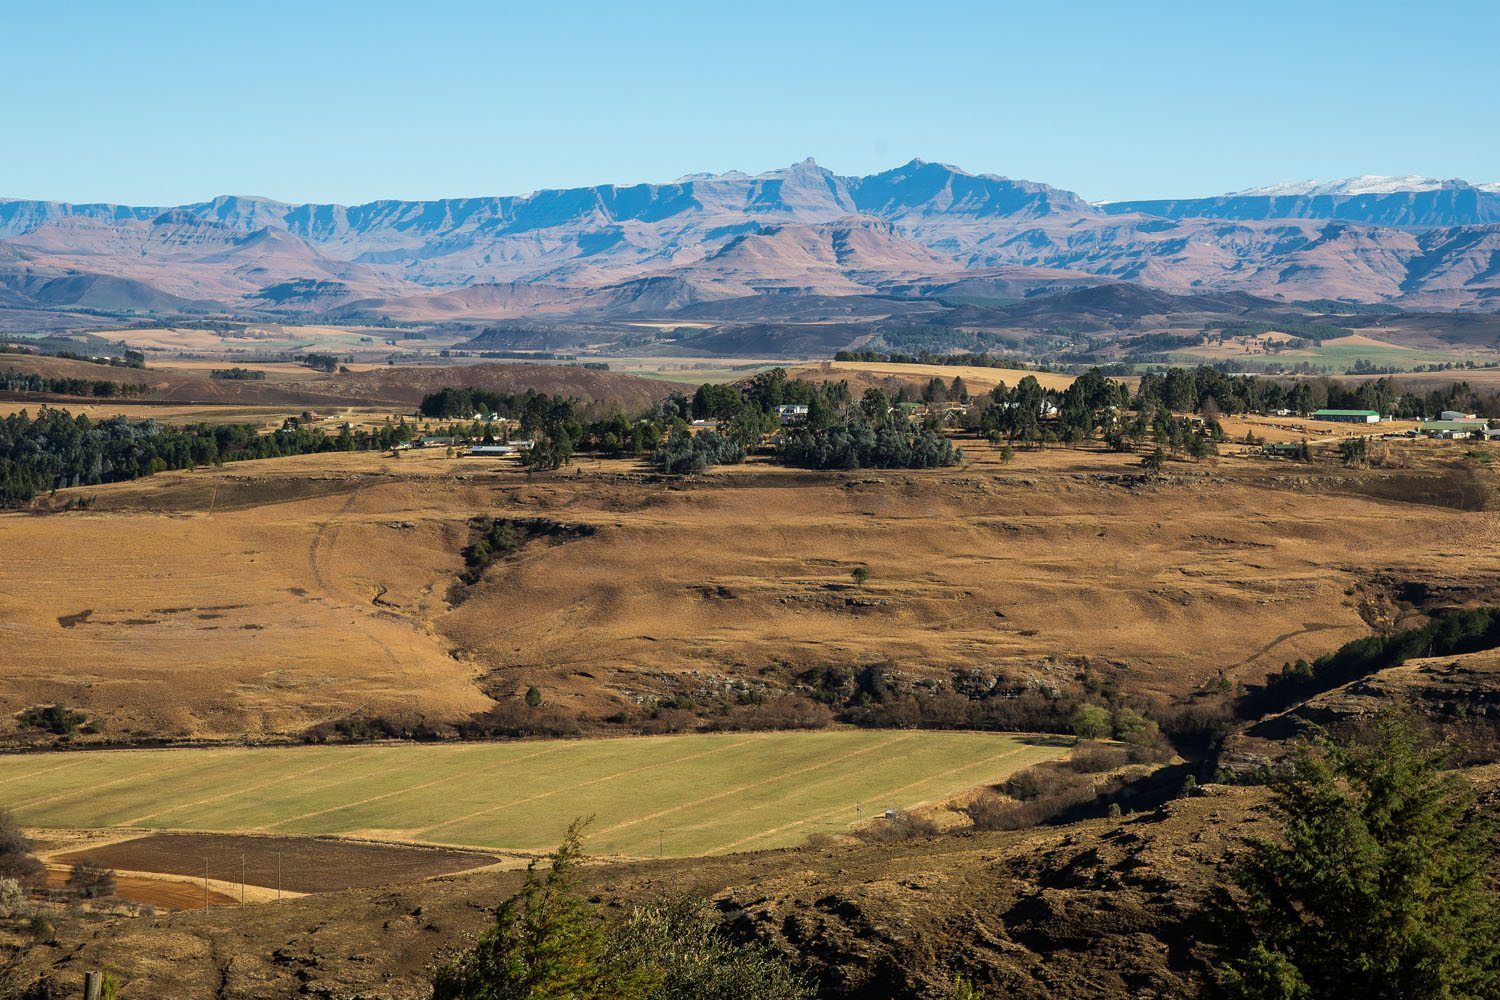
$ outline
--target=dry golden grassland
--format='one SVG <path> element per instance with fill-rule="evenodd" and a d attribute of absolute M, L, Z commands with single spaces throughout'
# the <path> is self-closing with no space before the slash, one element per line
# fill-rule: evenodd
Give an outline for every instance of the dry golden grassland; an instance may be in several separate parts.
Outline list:
<path fill-rule="evenodd" d="M 684 689 L 720 690 L 729 682 L 783 684 L 804 668 L 889 661 L 910 675 L 942 679 L 965 667 L 1048 683 L 1075 677 L 1081 657 L 1120 666 L 1134 690 L 1178 695 L 1223 673 L 1244 680 L 1368 633 L 1369 605 L 1392 579 L 1471 587 L 1500 580 L 1495 514 L 1485 510 L 1492 475 L 1453 446 L 1404 442 L 1407 468 L 1354 470 L 1233 455 L 1200 464 L 1171 462 L 1164 482 L 1142 481 L 1138 457 L 1093 450 L 1022 451 L 1004 465 L 992 446 L 971 442 L 963 468 L 914 472 L 810 473 L 753 461 L 684 483 L 644 475 L 636 462 L 584 460 L 558 474 L 529 477 L 512 462 L 445 458 L 442 453 L 329 454 L 238 464 L 59 494 L 95 498 L 88 511 L 0 514 L 0 714 L 15 739 L 35 740 L 12 713 L 55 701 L 89 713 L 104 737 L 284 738 L 353 713 L 457 721 L 536 684 L 564 712 L 598 719 Z M 560 544 L 536 542 L 496 565 L 458 601 L 455 586 L 475 515 L 530 517 L 595 527 L 595 534 Z M 862 587 L 850 580 L 856 566 L 870 574 Z"/>

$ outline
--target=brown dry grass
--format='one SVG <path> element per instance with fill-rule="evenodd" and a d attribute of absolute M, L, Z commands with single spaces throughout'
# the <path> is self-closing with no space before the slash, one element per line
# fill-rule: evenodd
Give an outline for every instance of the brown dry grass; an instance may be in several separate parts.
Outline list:
<path fill-rule="evenodd" d="M 989 446 L 972 444 L 966 468 L 925 472 L 806 473 L 755 462 L 684 484 L 640 476 L 634 463 L 584 460 L 562 474 L 529 480 L 513 464 L 412 453 L 399 460 L 369 454 L 308 456 L 181 473 L 84 491 L 97 499 L 89 512 L 0 515 L 0 633 L 6 653 L 0 712 L 57 701 L 94 713 L 107 736 L 279 737 L 355 712 L 455 720 L 536 683 L 558 709 L 601 717 L 674 690 L 788 675 L 805 666 L 893 661 L 902 672 L 933 677 L 971 667 L 1053 683 L 1076 676 L 1078 657 L 1124 665 L 1134 690 L 1178 694 L 1224 672 L 1250 680 L 1296 656 L 1313 656 L 1367 632 L 1361 588 L 1380 580 L 1419 579 L 1482 587 L 1500 579 L 1495 515 L 1481 511 L 1488 477 L 1442 446 L 1415 452 L 1410 468 L 1355 471 L 1227 456 L 1215 465 L 1170 463 L 1166 482 L 1139 483 L 1138 458 L 1093 451 L 1024 452 L 1002 466 Z M 497 564 L 457 607 L 447 603 L 473 515 L 494 513 L 593 524 L 596 535 L 562 544 L 533 543 L 515 560 Z M 849 581 L 857 564 L 871 573 L 861 589 Z"/>
<path fill-rule="evenodd" d="M 848 379 L 852 385 L 861 387 L 894 378 L 909 382 L 925 383 L 935 376 L 949 382 L 961 376 L 971 392 L 990 390 L 1002 381 L 1011 388 L 1028 375 L 1036 378 L 1044 389 L 1066 390 L 1075 379 L 1070 375 L 1025 370 L 967 366 L 828 361 L 811 364 L 790 370 L 789 374 L 795 377 L 826 379 Z"/>

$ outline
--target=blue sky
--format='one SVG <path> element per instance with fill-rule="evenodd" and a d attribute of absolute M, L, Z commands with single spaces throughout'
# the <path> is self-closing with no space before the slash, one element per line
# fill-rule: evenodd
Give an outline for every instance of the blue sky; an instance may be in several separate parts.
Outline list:
<path fill-rule="evenodd" d="M 414 198 L 519 193 L 542 187 L 662 180 L 702 170 L 763 170 L 811 156 L 839 173 L 870 173 L 916 157 L 1067 187 L 1093 200 L 1213 194 L 1265 183 L 1366 173 L 1414 173 L 1500 182 L 1500 4 L 1493 2 L 1032 2 L 661 3 L 282 2 L 7 2 L 0 76 L 0 196 L 154 204 L 184 203 L 226 193 L 351 203 L 383 197 Z"/>

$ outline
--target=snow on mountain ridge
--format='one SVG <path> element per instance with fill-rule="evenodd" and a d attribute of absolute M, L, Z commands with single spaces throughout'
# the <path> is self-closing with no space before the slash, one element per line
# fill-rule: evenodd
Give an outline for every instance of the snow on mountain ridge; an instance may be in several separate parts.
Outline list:
<path fill-rule="evenodd" d="M 1310 180 L 1277 184 L 1231 192 L 1226 197 L 1251 196 L 1343 196 L 1376 195 L 1441 190 L 1445 185 L 1464 182 L 1444 181 L 1421 175 L 1389 176 L 1381 175 L 1360 175 L 1360 176 L 1329 181 Z M 1479 186 L 1484 190 L 1500 190 L 1500 184 Z"/>

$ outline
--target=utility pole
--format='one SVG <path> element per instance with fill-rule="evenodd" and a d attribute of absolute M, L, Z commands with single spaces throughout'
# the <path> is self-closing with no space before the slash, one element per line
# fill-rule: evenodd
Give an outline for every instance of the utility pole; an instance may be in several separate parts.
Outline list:
<path fill-rule="evenodd" d="M 282 853 L 279 849 L 277 852 L 277 874 L 276 879 L 277 899 L 278 903 L 281 899 L 282 867 Z"/>
<path fill-rule="evenodd" d="M 209 862 L 205 856 L 204 865 L 204 908 L 206 909 L 211 906 L 209 891 Z"/>
<path fill-rule="evenodd" d="M 246 895 L 246 859 L 245 854 L 242 850 L 241 862 L 242 860 L 241 899 L 242 905 L 245 901 Z"/>

